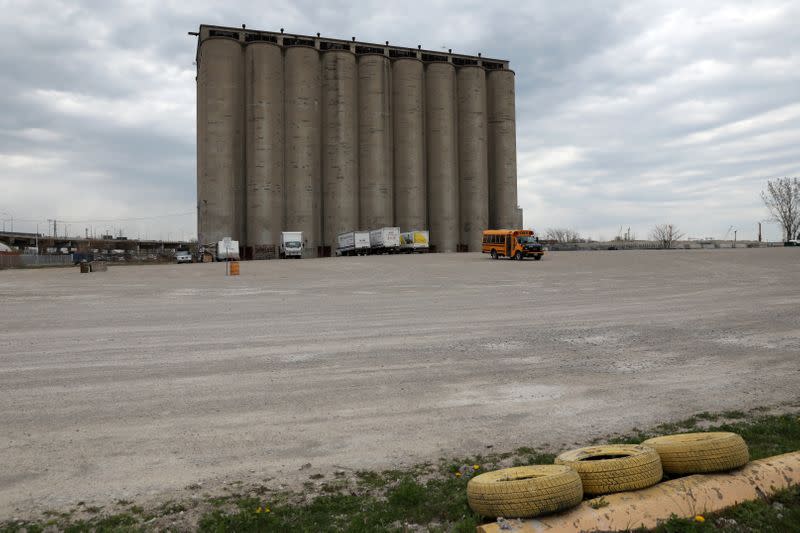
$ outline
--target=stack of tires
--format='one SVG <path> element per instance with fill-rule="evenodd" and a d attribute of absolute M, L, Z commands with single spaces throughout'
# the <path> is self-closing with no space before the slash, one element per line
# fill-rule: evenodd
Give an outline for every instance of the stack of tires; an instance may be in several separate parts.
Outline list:
<path fill-rule="evenodd" d="M 527 518 L 567 509 L 579 504 L 585 496 L 598 496 L 611 493 L 644 489 L 660 482 L 665 474 L 674 477 L 685 475 L 727 471 L 743 466 L 749 461 L 748 446 L 738 434 L 723 432 L 710 432 L 673 435 L 652 438 L 639 445 L 627 444 L 592 446 L 564 452 L 557 457 L 554 465 L 535 465 L 504 469 L 482 474 L 470 480 L 467 487 L 468 502 L 473 511 L 485 517 Z"/>

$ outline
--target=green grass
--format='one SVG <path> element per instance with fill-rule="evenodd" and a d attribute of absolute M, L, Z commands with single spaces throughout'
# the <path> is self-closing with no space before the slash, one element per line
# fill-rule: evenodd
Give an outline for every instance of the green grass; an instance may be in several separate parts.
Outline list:
<path fill-rule="evenodd" d="M 233 531 L 251 532 L 274 531 L 325 532 L 344 531 L 356 533 L 379 531 L 406 531 L 409 525 L 420 525 L 434 532 L 471 532 L 484 520 L 473 513 L 467 505 L 466 486 L 470 477 L 502 466 L 553 463 L 554 454 L 531 448 L 520 448 L 511 452 L 482 454 L 455 460 L 443 460 L 436 464 L 426 463 L 402 470 L 360 471 L 348 476 L 332 474 L 328 481 L 307 484 L 307 493 L 271 492 L 265 487 L 251 488 L 247 493 L 213 497 L 209 496 L 192 503 L 168 501 L 147 510 L 128 501 L 117 502 L 128 507 L 128 512 L 109 514 L 96 507 L 86 507 L 80 520 L 68 513 L 51 512 L 38 523 L 0 523 L 0 533 L 41 532 L 49 525 L 71 533 L 88 532 L 131 532 L 152 529 L 146 521 L 155 517 L 169 516 L 174 521 L 179 513 L 197 508 L 194 515 L 200 514 L 199 523 L 185 524 L 188 528 L 210 533 Z M 618 435 L 603 441 L 635 443 L 656 435 L 704 430 L 734 431 L 742 435 L 749 445 L 752 460 L 800 449 L 800 418 L 796 415 L 767 415 L 759 409 L 748 414 L 738 411 L 715 413 L 703 412 L 683 420 L 644 430 L 636 429 L 625 435 Z M 706 516 L 702 523 L 684 519 L 670 519 L 656 530 L 661 533 L 718 531 L 724 525 L 737 524 L 733 531 L 800 531 L 800 488 L 793 488 L 776 494 L 768 500 L 745 503 L 719 514 Z M 594 500 L 596 508 L 603 508 L 605 501 L 601 498 Z"/>
<path fill-rule="evenodd" d="M 320 496 L 305 506 L 278 506 L 271 508 L 267 502 L 253 501 L 233 513 L 215 511 L 204 515 L 199 524 L 199 530 L 207 532 L 242 531 L 246 532 L 265 531 L 332 532 L 337 531 L 361 532 L 384 531 L 403 531 L 404 523 L 427 524 L 435 521 L 446 524 L 449 531 L 474 531 L 480 519 L 467 507 L 466 494 L 466 480 L 453 477 L 445 479 L 432 479 L 423 484 L 409 476 L 401 479 L 385 492 L 385 497 L 342 494 Z"/>
<path fill-rule="evenodd" d="M 707 430 L 736 432 L 741 435 L 748 444 L 751 460 L 763 458 L 793 451 L 800 450 L 800 417 L 794 414 L 776 415 L 763 415 L 748 419 L 743 419 L 739 416 L 734 417 L 721 415 L 712 419 L 706 412 L 705 416 L 697 415 L 678 422 L 660 425 L 649 431 L 635 430 L 629 434 L 610 438 L 605 442 L 614 443 L 640 443 L 649 438 L 660 435 L 701 431 L 705 431 L 698 426 L 698 420 L 714 420 L 740 418 L 738 421 L 711 425 Z"/>

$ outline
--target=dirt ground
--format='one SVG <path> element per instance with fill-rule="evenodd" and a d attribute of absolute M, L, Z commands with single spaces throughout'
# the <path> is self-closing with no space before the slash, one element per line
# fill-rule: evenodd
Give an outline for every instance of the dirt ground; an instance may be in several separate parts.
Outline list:
<path fill-rule="evenodd" d="M 106 273 L 80 274 L 74 269 L 0 271 L 0 519 L 75 504 L 180 494 L 186 486 L 258 479 L 290 484 L 308 478 L 307 470 L 391 468 L 446 456 L 527 446 L 567 447 L 612 432 L 644 427 L 705 410 L 745 409 L 797 400 L 800 388 L 800 249 L 750 249 L 740 250 L 565 252 L 549 254 L 542 262 L 493 261 L 479 254 L 442 254 L 242 263 L 242 276 L 225 278 L 222 264 L 111 267 Z"/>

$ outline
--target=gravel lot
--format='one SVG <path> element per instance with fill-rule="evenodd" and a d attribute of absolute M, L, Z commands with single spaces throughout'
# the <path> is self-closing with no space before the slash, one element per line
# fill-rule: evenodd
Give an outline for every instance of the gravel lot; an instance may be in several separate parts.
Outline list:
<path fill-rule="evenodd" d="M 231 480 L 268 479 L 291 484 L 307 478 L 306 462 L 316 470 L 387 468 L 458 454 L 546 445 L 557 449 L 617 431 L 646 426 L 706 410 L 746 409 L 800 399 L 800 249 L 580 252 L 551 253 L 542 262 L 493 261 L 479 254 L 442 254 L 242 263 L 242 276 L 225 278 L 222 264 L 111 267 L 108 272 L 83 275 L 74 269 L 0 271 L 0 519 L 37 509 L 175 494 L 194 482 L 209 487 Z"/>

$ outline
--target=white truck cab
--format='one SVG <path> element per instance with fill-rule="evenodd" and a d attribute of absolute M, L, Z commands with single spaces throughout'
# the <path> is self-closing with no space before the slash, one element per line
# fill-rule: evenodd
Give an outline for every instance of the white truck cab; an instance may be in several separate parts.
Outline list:
<path fill-rule="evenodd" d="M 279 255 L 280 258 L 302 258 L 304 249 L 303 232 L 282 232 L 281 237 Z"/>

